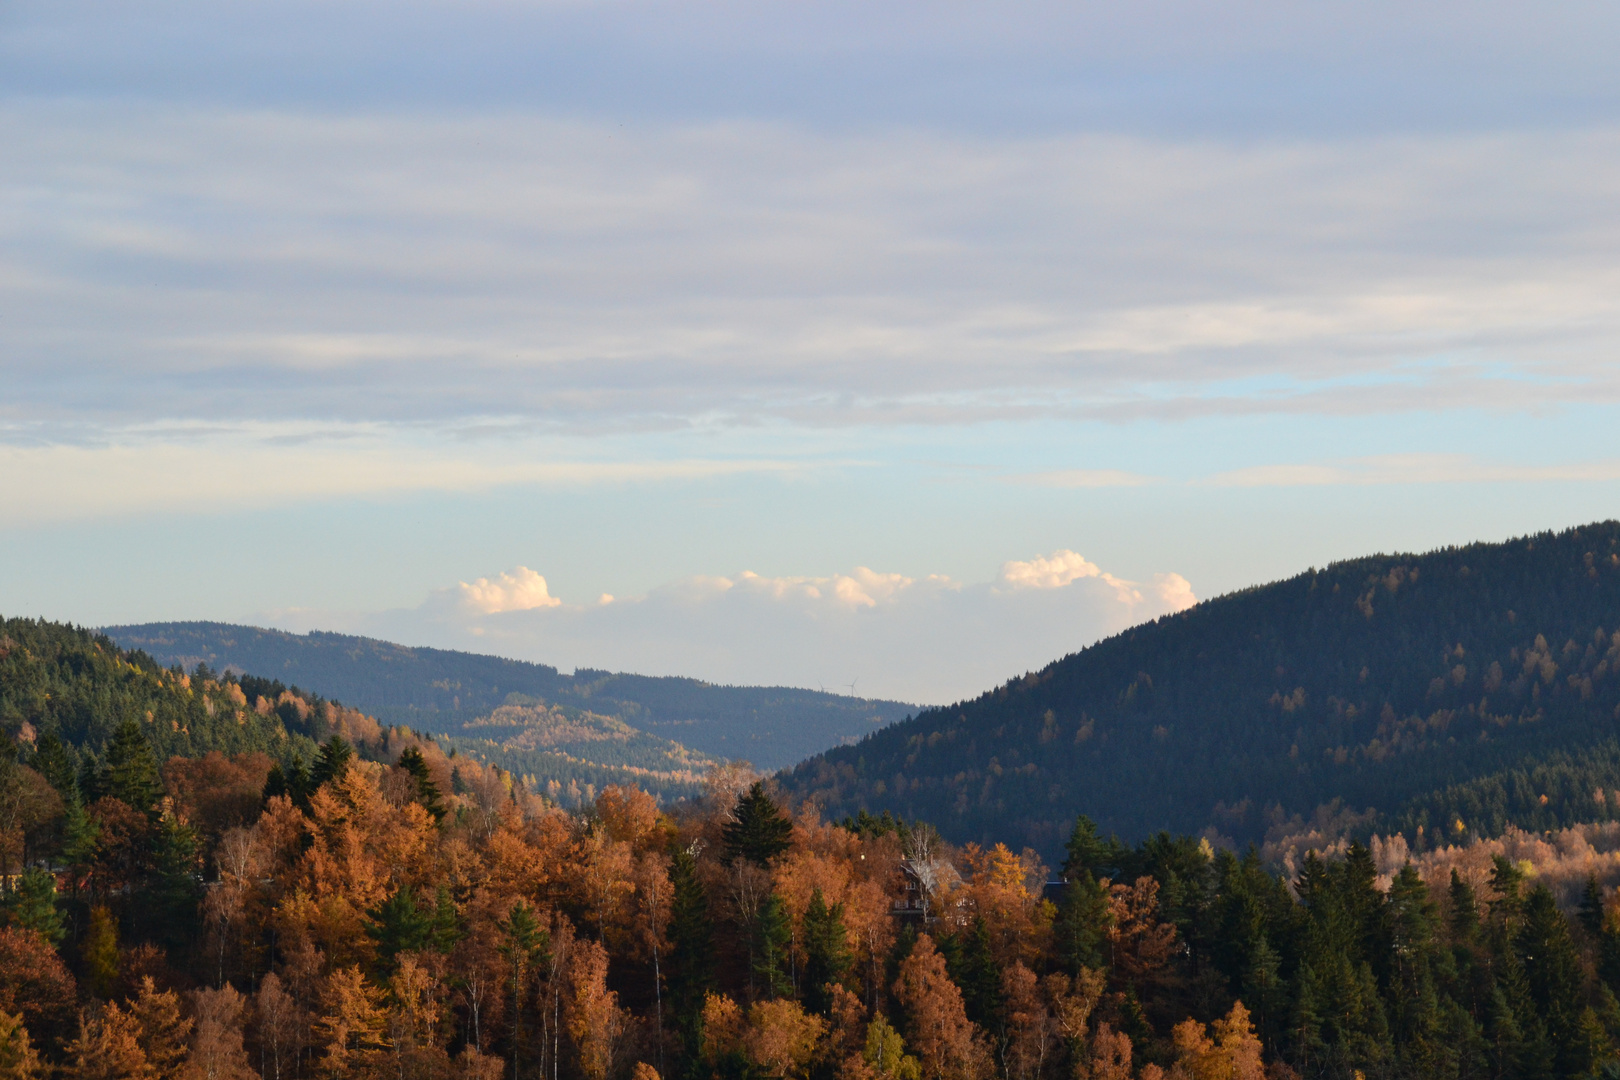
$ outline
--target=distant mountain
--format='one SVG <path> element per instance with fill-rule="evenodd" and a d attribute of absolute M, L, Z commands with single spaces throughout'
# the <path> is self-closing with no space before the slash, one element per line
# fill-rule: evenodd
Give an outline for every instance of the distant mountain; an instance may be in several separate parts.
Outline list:
<path fill-rule="evenodd" d="M 550 666 L 456 651 L 408 647 L 369 638 L 318 632 L 305 635 L 222 623 L 184 622 L 107 627 L 104 632 L 124 647 L 141 649 L 162 664 L 194 668 L 197 663 L 276 679 L 360 709 L 387 723 L 403 724 L 422 732 L 482 738 L 490 734 L 486 720 L 503 706 L 557 706 L 619 721 L 645 734 L 677 744 L 703 758 L 746 759 L 761 769 L 776 770 L 826 749 L 855 740 L 916 711 L 916 706 L 790 688 L 719 686 L 688 678 L 642 676 L 583 669 L 566 676 Z"/>
<path fill-rule="evenodd" d="M 934 709 L 800 764 L 781 778 L 791 790 L 820 797 L 831 814 L 886 810 L 929 820 L 954 840 L 1016 839 L 1053 853 L 1081 812 L 1132 840 L 1161 829 L 1257 839 L 1295 814 L 1309 819 L 1317 809 L 1374 810 L 1378 822 L 1433 839 L 1499 830 L 1510 822 L 1534 828 L 1615 816 L 1620 792 L 1620 523 L 1608 522 L 1568 531 L 1412 555 L 1372 555 L 1218 598 L 1115 636 L 960 705 Z"/>

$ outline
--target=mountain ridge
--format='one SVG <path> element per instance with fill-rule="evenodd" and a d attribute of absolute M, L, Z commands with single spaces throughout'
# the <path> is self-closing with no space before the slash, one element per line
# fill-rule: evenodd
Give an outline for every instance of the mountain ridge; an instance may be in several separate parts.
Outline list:
<path fill-rule="evenodd" d="M 928 710 L 848 747 L 829 750 L 780 775 L 789 791 L 820 800 L 831 814 L 887 811 L 929 820 L 956 840 L 1017 836 L 1041 851 L 1055 851 L 1078 812 L 1129 838 L 1159 831 L 1210 832 L 1242 843 L 1341 800 L 1346 809 L 1400 817 L 1411 803 L 1490 776 L 1529 772 L 1552 751 L 1583 756 L 1579 774 L 1620 785 L 1617 767 L 1587 753 L 1620 731 L 1620 601 L 1620 523 L 1610 521 L 1552 533 L 1413 554 L 1369 555 L 1231 593 L 1123 632 L 957 705 Z M 1450 805 L 1443 800 L 1406 816 L 1431 837 Z M 1570 821 L 1613 813 L 1605 806 L 1565 806 Z"/>

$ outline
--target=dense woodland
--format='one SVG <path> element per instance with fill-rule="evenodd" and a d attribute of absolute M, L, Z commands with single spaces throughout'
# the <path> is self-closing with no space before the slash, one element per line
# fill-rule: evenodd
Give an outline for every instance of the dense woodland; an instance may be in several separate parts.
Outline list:
<path fill-rule="evenodd" d="M 1057 868 L 1001 844 L 951 846 L 927 823 L 861 814 L 836 824 L 738 765 L 710 770 L 702 797 L 663 806 L 635 787 L 608 787 L 581 811 L 562 808 L 498 769 L 445 753 L 433 742 L 261 680 L 166 670 L 80 630 L 16 620 L 0 628 L 0 719 L 9 735 L 0 766 L 0 1078 L 343 1077 L 612 1080 L 1254 1080 L 1264 1077 L 1572 1077 L 1620 1075 L 1620 906 L 1620 824 L 1414 851 L 1398 836 L 1360 845 L 1336 836 L 1275 872 L 1259 857 L 1164 833 L 1128 847 L 1078 818 Z"/>
<path fill-rule="evenodd" d="M 765 771 L 781 768 L 911 714 L 916 706 L 787 687 L 720 686 L 689 678 L 654 677 L 585 669 L 566 675 L 547 665 L 455 651 L 403 646 L 370 638 L 319 632 L 302 635 L 205 621 L 110 627 L 106 633 L 126 648 L 143 650 L 163 665 L 191 670 L 197 663 L 277 678 L 361 709 L 383 722 L 434 733 L 484 737 L 475 727 L 501 708 L 526 700 L 623 722 L 649 735 L 678 743 L 705 758 L 747 759 Z M 618 765 L 617 747 L 599 744 L 587 760 L 598 765 Z M 530 763 L 550 772 L 553 762 Z"/>
<path fill-rule="evenodd" d="M 1166 829 L 1257 842 L 1299 827 L 1336 800 L 1371 828 L 1402 828 L 1427 842 L 1493 834 L 1512 821 L 1544 828 L 1612 817 L 1619 811 L 1620 747 L 1613 742 L 1620 713 L 1620 523 L 1606 523 L 1504 543 L 1450 548 L 1419 556 L 1377 556 L 1346 562 L 1207 602 L 1111 638 L 959 706 L 931 710 L 799 765 L 784 783 L 839 814 L 887 811 L 932 822 L 954 840 L 1028 844 L 1054 858 L 1078 812 L 1130 838 Z"/>

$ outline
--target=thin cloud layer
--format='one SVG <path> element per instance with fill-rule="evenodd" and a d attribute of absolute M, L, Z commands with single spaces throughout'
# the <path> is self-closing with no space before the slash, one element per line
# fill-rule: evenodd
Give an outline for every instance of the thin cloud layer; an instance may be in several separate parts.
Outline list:
<path fill-rule="evenodd" d="M 909 131 L 815 132 L 780 123 L 626 126 L 535 115 L 350 116 L 34 102 L 0 107 L 0 136 L 15 151 L 0 162 L 0 311 L 8 327 L 0 421 L 38 440 L 64 441 L 76 427 L 151 421 L 537 425 L 571 435 L 761 423 L 777 427 L 960 425 L 994 419 L 1173 419 L 1272 413 L 1363 415 L 1458 409 L 1508 410 L 1616 400 L 1619 344 L 1620 134 L 1611 129 L 1240 143 L 1076 132 L 1027 137 Z M 1058 487 L 1134 483 L 1128 471 L 1078 470 L 1049 478 Z"/>
<path fill-rule="evenodd" d="M 1008 561 L 994 581 L 967 585 L 939 574 L 915 577 L 861 567 L 839 575 L 771 577 L 746 572 L 726 577 L 691 577 L 631 598 L 602 597 L 593 604 L 566 604 L 551 595 L 544 577 L 525 567 L 434 592 L 419 608 L 362 616 L 284 611 L 269 618 L 287 629 L 345 629 L 410 643 L 488 652 L 558 665 L 699 677 L 714 682 L 804 686 L 924 703 L 946 703 L 971 696 L 1131 625 L 1191 606 L 1195 599 L 1189 582 L 1171 572 L 1140 583 L 1117 579 L 1070 550 L 1023 561 Z"/>

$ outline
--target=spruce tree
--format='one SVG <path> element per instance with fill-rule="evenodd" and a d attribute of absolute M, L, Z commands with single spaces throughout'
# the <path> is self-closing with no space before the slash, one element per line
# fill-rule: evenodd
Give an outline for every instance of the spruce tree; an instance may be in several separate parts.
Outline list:
<path fill-rule="evenodd" d="M 331 781 L 342 778 L 347 772 L 354 755 L 352 746 L 339 735 L 333 735 L 321 748 L 317 756 L 311 780 L 311 786 L 314 790 Z"/>
<path fill-rule="evenodd" d="M 981 915 L 966 930 L 940 943 L 940 950 L 947 960 L 947 968 L 952 980 L 961 991 L 968 1018 L 985 1031 L 998 1031 L 1001 1008 L 1001 972 L 993 956 L 988 927 Z"/>
<path fill-rule="evenodd" d="M 780 896 L 772 891 L 761 903 L 754 923 L 752 973 L 757 978 L 758 991 L 768 998 L 787 997 L 793 994 L 793 986 L 788 970 L 791 935 L 790 916 Z"/>
<path fill-rule="evenodd" d="M 1580 1020 L 1583 1006 L 1582 981 L 1579 955 L 1571 938 L 1567 921 L 1558 908 L 1553 894 L 1544 885 L 1538 885 L 1528 894 L 1523 907 L 1523 924 L 1513 943 L 1524 973 L 1526 986 L 1562 1075 L 1577 1075 L 1591 1063 L 1581 1060 Z"/>
<path fill-rule="evenodd" d="M 78 797 L 77 770 L 71 751 L 62 741 L 55 729 L 51 727 L 36 739 L 32 765 L 65 800 Z"/>
<path fill-rule="evenodd" d="M 407 748 L 402 752 L 397 765 L 412 776 L 417 792 L 417 801 L 437 820 L 442 819 L 445 813 L 439 789 L 432 777 L 425 759 L 419 749 L 413 746 Z"/>
<path fill-rule="evenodd" d="M 384 971 L 390 970 L 398 953 L 421 951 L 433 941 L 434 915 L 423 911 L 413 887 L 403 884 L 379 906 L 367 911 L 366 934 L 376 943 L 379 961 Z"/>
<path fill-rule="evenodd" d="M 152 927 L 153 935 L 171 947 L 182 947 L 195 922 L 202 895 L 202 844 L 195 831 L 169 810 L 162 814 L 156 826 L 152 847 L 151 888 L 150 901 L 142 914 Z"/>
<path fill-rule="evenodd" d="M 57 903 L 56 880 L 54 875 L 38 867 L 30 867 L 19 876 L 11 892 L 7 894 L 4 905 L 10 922 L 24 929 L 35 931 L 52 944 L 58 944 L 66 932 L 62 913 Z"/>
<path fill-rule="evenodd" d="M 105 795 L 116 798 L 140 812 L 153 814 L 163 794 L 163 789 L 156 760 L 150 745 L 137 721 L 129 719 L 121 723 L 106 746 L 100 786 Z"/>
<path fill-rule="evenodd" d="M 496 925 L 502 939 L 498 949 L 506 964 L 513 1013 L 512 1030 L 512 1063 L 514 1076 L 521 1076 L 520 1061 L 525 1045 L 524 1019 L 535 973 L 549 961 L 550 936 L 525 901 L 518 900 L 505 919 Z"/>
<path fill-rule="evenodd" d="M 696 860 L 689 850 L 680 849 L 673 854 L 670 871 L 672 897 L 668 932 L 670 943 L 666 969 L 672 1016 L 690 1060 L 696 1061 L 702 1043 L 702 1012 L 706 995 L 713 985 L 714 955 L 712 926 L 706 893 L 697 871 Z"/>
<path fill-rule="evenodd" d="M 1113 921 L 1107 889 L 1087 870 L 1081 870 L 1069 878 L 1054 927 L 1058 958 L 1071 976 L 1078 976 L 1082 968 L 1097 970 L 1103 968 L 1107 961 L 1108 933 Z"/>
<path fill-rule="evenodd" d="M 792 823 L 766 793 L 761 782 L 756 781 L 747 792 L 739 797 L 730 819 L 723 828 L 724 858 L 727 865 L 741 857 L 762 866 L 789 848 Z"/>
<path fill-rule="evenodd" d="M 1579 909 L 1579 920 L 1588 933 L 1595 937 L 1600 933 L 1604 919 L 1604 911 L 1602 893 L 1596 878 L 1595 874 L 1589 874 L 1583 890 L 1582 900 Z"/>
<path fill-rule="evenodd" d="M 819 887 L 814 890 L 803 921 L 805 942 L 804 1003 L 811 1011 L 825 1015 L 830 1012 L 832 1001 L 830 985 L 842 982 L 853 961 L 848 947 L 842 904 L 826 905 L 822 891 Z"/>

